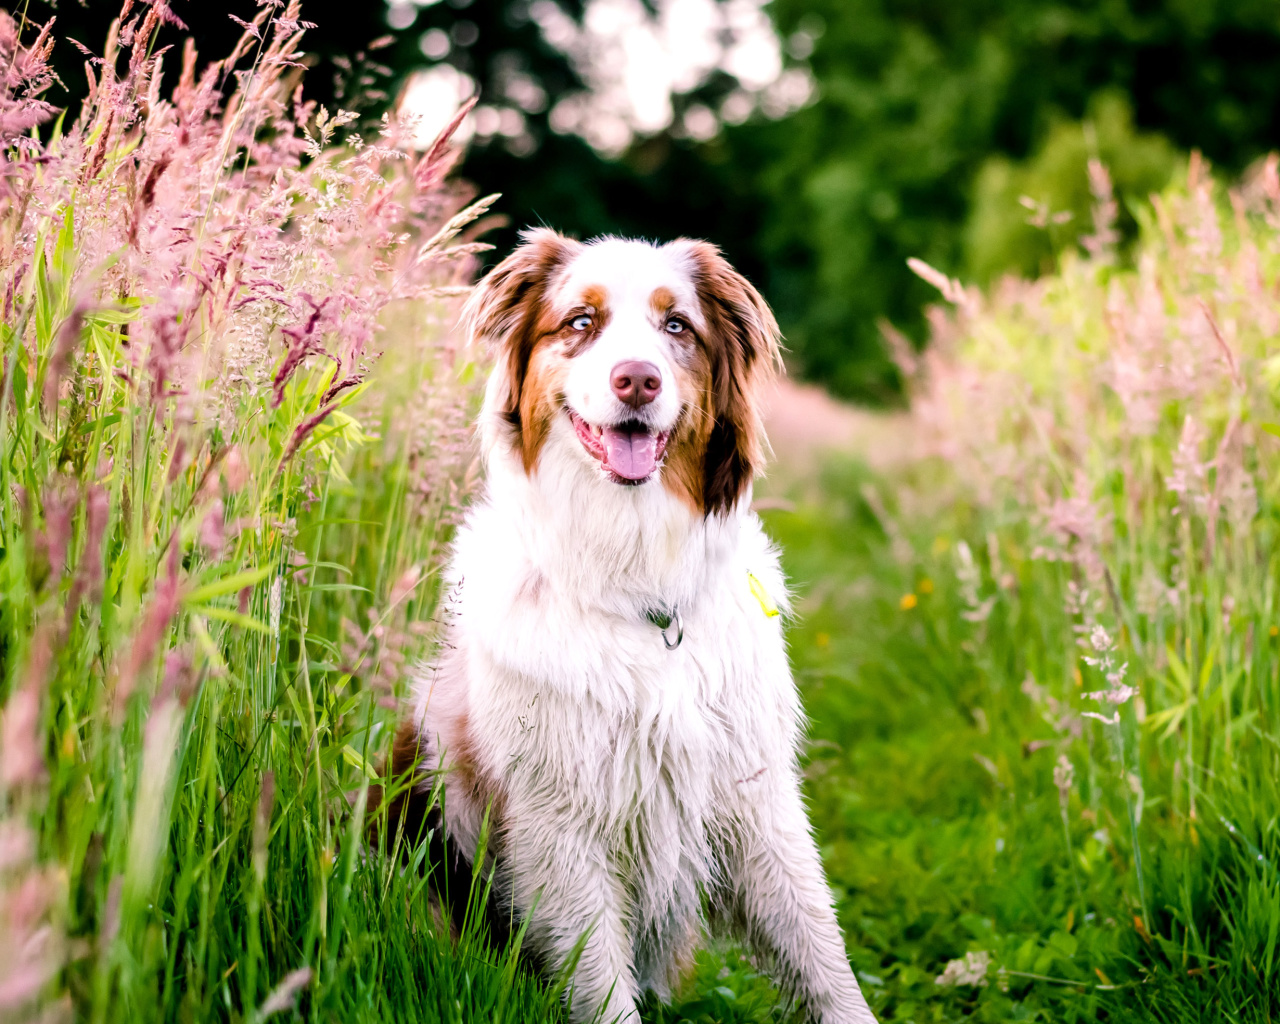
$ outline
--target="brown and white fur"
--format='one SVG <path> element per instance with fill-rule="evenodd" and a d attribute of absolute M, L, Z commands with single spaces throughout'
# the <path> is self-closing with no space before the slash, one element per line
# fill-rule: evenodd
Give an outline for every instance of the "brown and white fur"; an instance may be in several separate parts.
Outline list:
<path fill-rule="evenodd" d="M 411 716 L 397 743 L 395 771 L 445 769 L 444 819 L 454 857 L 474 852 L 486 811 L 492 816 L 489 851 L 501 900 L 528 928 L 526 941 L 545 968 L 556 971 L 587 934 L 570 986 L 574 1020 L 633 1020 L 642 990 L 665 996 L 700 935 L 704 904 L 775 966 L 777 979 L 824 1024 L 874 1023 L 850 967 L 802 800 L 797 760 L 803 717 L 787 660 L 781 622 L 753 592 L 751 576 L 785 612 L 786 590 L 776 554 L 749 508 L 753 477 L 763 464 L 759 393 L 778 363 L 777 327 L 762 297 L 710 244 L 682 239 L 661 246 L 610 237 L 584 244 L 539 229 L 482 281 L 468 311 L 473 333 L 498 349 L 479 424 L 488 486 L 458 534 L 448 572 L 450 617 L 444 653 L 415 680 Z M 651 618 L 676 609 L 684 639 L 672 650 L 678 625 L 662 630 Z"/>

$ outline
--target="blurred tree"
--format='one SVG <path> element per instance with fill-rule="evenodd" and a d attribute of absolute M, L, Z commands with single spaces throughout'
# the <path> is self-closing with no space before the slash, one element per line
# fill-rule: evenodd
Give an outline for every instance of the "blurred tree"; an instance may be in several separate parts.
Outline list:
<path fill-rule="evenodd" d="M 820 86 L 819 100 L 783 123 L 751 123 L 727 133 L 733 161 L 751 168 L 763 221 L 752 243 L 766 269 L 763 280 L 803 371 L 848 396 L 877 399 L 893 396 L 896 381 L 881 348 L 876 322 L 881 315 L 920 338 L 922 307 L 937 296 L 904 268 L 913 254 L 951 273 L 988 278 L 1003 269 L 1035 270 L 1044 253 L 1024 235 L 1018 190 L 1052 174 L 1059 182 L 1051 199 L 1078 212 L 1088 192 L 1083 128 L 1078 125 L 1101 90 L 1127 95 L 1140 135 L 1132 135 L 1116 104 L 1095 106 L 1097 141 L 1124 188 L 1141 192 L 1168 172 L 1171 148 L 1149 133 L 1162 133 L 1180 148 L 1198 147 L 1227 170 L 1238 170 L 1280 140 L 1280 6 L 1269 0 L 1220 0 L 1214 3 L 1147 0 L 774 0 L 772 14 L 792 53 L 808 60 Z M 1047 140 L 1038 163 L 1023 172 L 1017 166 Z"/>
<path fill-rule="evenodd" d="M 905 258 L 916 255 L 951 273 L 985 281 L 1009 269 L 1033 274 L 1088 227 L 1089 189 L 1085 163 L 1094 152 L 1110 166 L 1120 198 L 1142 197 L 1168 179 L 1179 148 L 1199 147 L 1226 170 L 1237 171 L 1280 139 L 1280 7 L 1271 0 L 1221 0 L 1209 5 L 1167 0 L 971 0 L 774 0 L 769 9 L 794 66 L 810 67 L 818 84 L 816 101 L 782 121 L 758 113 L 700 143 L 684 130 L 694 107 L 726 113 L 736 83 L 716 74 L 675 102 L 674 128 L 636 143 L 617 160 L 603 160 L 575 135 L 552 132 L 546 113 L 525 114 L 526 139 L 493 134 L 473 142 L 464 170 L 484 190 L 502 191 L 511 226 L 494 237 L 504 251 L 519 226 L 543 222 L 583 236 L 608 231 L 662 237 L 693 233 L 713 239 L 767 292 L 785 329 L 795 368 L 849 397 L 893 401 L 898 381 L 883 351 L 877 323 L 882 317 L 922 339 L 922 306 L 937 296 L 905 268 Z M 581 85 L 532 27 L 524 0 L 491 4 L 464 59 L 456 45 L 444 57 L 479 77 L 487 103 L 502 95 L 500 67 L 523 61 L 547 81 L 545 112 Z M 455 39 L 458 10 L 439 2 L 418 13 L 418 26 Z M 1023 195 L 1074 217 L 1053 234 L 1030 226 Z"/>
<path fill-rule="evenodd" d="M 521 226 L 544 223 L 578 235 L 618 232 L 663 238 L 686 233 L 713 239 L 761 286 L 778 311 L 797 370 L 852 398 L 894 400 L 897 378 L 882 350 L 877 323 L 883 317 L 918 339 L 923 337 L 922 308 L 935 294 L 904 267 L 907 256 L 918 256 L 950 273 L 986 281 L 1008 268 L 1033 273 L 1051 256 L 1051 242 L 1070 244 L 1087 218 L 1085 159 L 1094 150 L 1111 166 L 1121 196 L 1142 196 L 1172 165 L 1173 149 L 1199 148 L 1220 167 L 1234 173 L 1280 140 L 1280 4 L 1266 0 L 774 0 L 768 8 L 794 68 L 810 68 L 817 85 L 816 100 L 783 120 L 729 109 L 741 96 L 733 77 L 716 71 L 674 101 L 674 125 L 607 159 L 552 116 L 559 104 L 588 90 L 577 61 L 547 39 L 548 10 L 580 24 L 592 0 L 400 0 L 341 6 L 333 0 L 304 0 L 303 16 L 317 23 L 303 44 L 316 54 L 307 94 L 326 103 L 351 106 L 358 91 L 371 99 L 370 113 L 391 99 L 415 68 L 443 68 L 476 84 L 484 107 L 462 171 L 482 190 L 505 193 L 500 206 L 511 222 L 488 236 L 504 254 Z M 255 0 L 215 4 L 171 0 L 207 55 L 224 53 L 240 29 L 226 14 L 253 17 Z M 99 50 L 117 0 L 60 1 L 61 29 Z M 1075 215 L 1053 238 L 1028 227 L 1022 195 Z M 83 55 L 64 45 L 55 56 L 73 99 L 84 90 Z M 664 9 L 665 0 L 643 0 L 651 12 Z"/>
<path fill-rule="evenodd" d="M 1087 172 L 1088 161 L 1095 157 L 1107 168 L 1118 201 L 1117 241 L 1126 246 L 1136 238 L 1138 225 L 1130 209 L 1167 185 L 1179 163 L 1179 153 L 1163 134 L 1135 132 L 1128 98 L 1123 92 L 1109 90 L 1096 95 L 1083 122 L 1054 119 L 1042 145 L 1024 161 L 1016 162 L 1001 154 L 987 158 L 977 174 L 963 240 L 965 273 L 982 285 L 1009 271 L 1029 277 L 1052 270 L 1058 252 L 1093 232 L 1092 212 L 1095 202 Z"/>
<path fill-rule="evenodd" d="M 305 86 L 308 97 L 330 106 L 358 107 L 363 111 L 376 111 L 390 99 L 389 91 L 403 71 L 423 62 L 416 37 L 389 30 L 383 3 L 343 4 L 330 0 L 305 0 L 301 16 L 315 25 L 304 36 L 310 69 Z M 121 0 L 37 0 L 14 7 L 39 23 L 56 15 L 58 36 L 51 62 L 63 85 L 50 90 L 49 101 L 76 110 L 86 91 L 85 62 L 92 59 L 66 40 L 73 38 L 96 56 L 101 54 L 111 22 L 121 14 Z M 228 54 L 245 29 L 236 19 L 251 21 L 262 8 L 255 0 L 169 0 L 170 9 L 190 30 L 201 59 L 218 59 Z M 160 45 L 178 43 L 186 33 L 175 27 L 161 29 Z M 176 81 L 181 61 L 176 53 L 166 61 L 170 84 Z M 145 3 L 133 3 L 130 20 L 145 14 Z"/>

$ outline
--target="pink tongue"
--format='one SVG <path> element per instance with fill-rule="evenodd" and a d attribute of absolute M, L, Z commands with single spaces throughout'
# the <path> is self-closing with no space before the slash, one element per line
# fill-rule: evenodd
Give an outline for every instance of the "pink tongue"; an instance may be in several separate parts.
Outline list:
<path fill-rule="evenodd" d="M 627 433 L 607 426 L 602 434 L 608 468 L 620 477 L 629 480 L 641 480 L 649 476 L 656 468 L 656 436 L 646 432 Z"/>

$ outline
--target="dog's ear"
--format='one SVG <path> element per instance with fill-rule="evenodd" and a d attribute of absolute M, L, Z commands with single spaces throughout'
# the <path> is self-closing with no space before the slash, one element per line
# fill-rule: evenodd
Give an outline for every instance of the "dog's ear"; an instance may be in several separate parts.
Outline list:
<path fill-rule="evenodd" d="M 546 307 L 544 300 L 548 287 L 555 275 L 582 246 L 550 229 L 540 228 L 522 232 L 520 245 L 481 280 L 463 310 L 463 317 L 472 339 L 485 341 L 495 347 L 497 357 L 505 372 L 507 391 L 502 401 L 502 413 L 514 423 L 518 423 L 521 394 L 531 355 L 539 334 L 539 317 Z"/>
<path fill-rule="evenodd" d="M 686 251 L 706 325 L 703 340 L 710 365 L 710 398 L 714 421 L 706 447 L 703 499 L 707 514 L 728 512 L 741 497 L 764 464 L 764 435 L 760 405 L 762 389 L 781 368 L 779 331 L 774 316 L 760 293 L 726 261 L 717 248 L 708 243 L 682 239 L 672 244 Z"/>

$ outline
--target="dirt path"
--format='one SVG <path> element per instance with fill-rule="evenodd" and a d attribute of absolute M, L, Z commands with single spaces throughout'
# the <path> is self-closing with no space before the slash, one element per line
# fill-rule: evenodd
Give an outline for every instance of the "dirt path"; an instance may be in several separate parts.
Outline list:
<path fill-rule="evenodd" d="M 876 470 L 886 470 L 899 465 L 910 458 L 913 447 L 910 416 L 902 412 L 883 412 L 864 409 L 834 399 L 820 387 L 783 378 L 767 399 L 766 428 L 774 453 L 769 469 L 770 474 L 791 478 L 811 472 L 820 458 L 835 451 L 845 451 L 860 457 Z"/>

